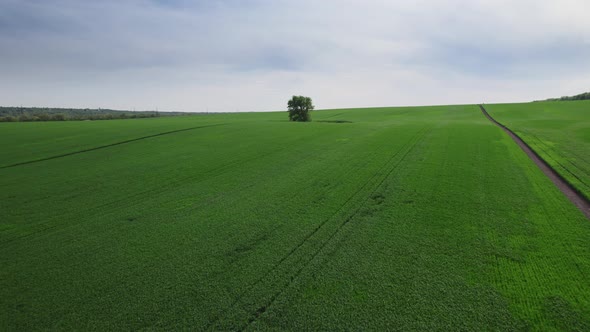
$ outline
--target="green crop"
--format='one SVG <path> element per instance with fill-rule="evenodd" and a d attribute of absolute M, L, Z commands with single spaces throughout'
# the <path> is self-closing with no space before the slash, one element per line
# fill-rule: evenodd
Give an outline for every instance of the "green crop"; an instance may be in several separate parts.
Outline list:
<path fill-rule="evenodd" d="M 590 100 L 583 101 L 562 101 L 540 102 L 517 104 L 502 104 L 486 106 L 491 115 L 518 134 L 533 149 L 563 177 L 590 200 Z"/>
<path fill-rule="evenodd" d="M 475 105 L 432 107 L 360 109 L 314 111 L 312 123 L 287 122 L 287 112 L 208 115 L 171 118 L 53 123 L 0 123 L 2 149 L 0 179 L 0 330 L 127 330 L 150 329 L 231 330 L 254 329 L 283 330 L 582 330 L 590 328 L 590 223 L 503 131 L 488 121 Z"/>

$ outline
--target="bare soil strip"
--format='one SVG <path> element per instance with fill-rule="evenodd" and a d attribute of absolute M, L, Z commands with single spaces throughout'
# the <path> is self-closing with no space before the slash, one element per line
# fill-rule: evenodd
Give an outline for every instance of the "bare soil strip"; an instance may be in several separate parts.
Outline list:
<path fill-rule="evenodd" d="M 82 153 L 87 152 L 93 151 L 110 147 L 129 143 L 142 140 L 156 137 L 175 133 L 203 128 L 219 126 L 225 124 L 213 124 L 211 125 L 206 125 L 193 127 L 182 129 L 159 133 L 141 137 L 113 143 L 101 146 L 86 149 L 67 153 L 38 159 L 1 166 L 0 165 L 0 169 L 9 168 L 24 165 L 40 162 L 53 159 L 60 158 Z"/>
<path fill-rule="evenodd" d="M 534 162 L 543 172 L 562 192 L 589 220 L 590 218 L 590 201 L 581 193 L 557 172 L 539 155 L 525 142 L 516 134 L 508 128 L 491 117 L 482 105 L 479 106 L 482 112 L 489 120 L 502 129 L 509 135 Z"/>

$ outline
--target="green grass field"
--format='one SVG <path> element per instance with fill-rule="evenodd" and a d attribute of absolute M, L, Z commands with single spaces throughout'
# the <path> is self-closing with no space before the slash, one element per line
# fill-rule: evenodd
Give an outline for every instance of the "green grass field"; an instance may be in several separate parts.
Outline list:
<path fill-rule="evenodd" d="M 477 105 L 405 108 L 350 109 L 313 112 L 311 123 L 288 123 L 286 113 L 229 114 L 94 122 L 0 123 L 0 188 L 0 330 L 110 330 L 114 329 L 221 330 L 590 330 L 590 222 L 565 197 L 508 136 L 482 116 Z M 490 106 L 489 112 L 510 126 L 498 107 Z M 578 146 L 578 155 L 590 151 L 587 144 Z"/>
<path fill-rule="evenodd" d="M 488 112 L 499 121 L 513 130 L 524 140 L 548 163 L 585 196 L 590 200 L 590 100 L 582 101 L 558 102 L 540 102 L 517 104 L 509 104 L 487 105 Z"/>

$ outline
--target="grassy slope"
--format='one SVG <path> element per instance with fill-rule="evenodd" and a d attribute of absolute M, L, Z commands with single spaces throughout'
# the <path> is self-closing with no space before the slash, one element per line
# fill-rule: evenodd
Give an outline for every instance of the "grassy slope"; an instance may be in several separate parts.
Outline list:
<path fill-rule="evenodd" d="M 508 104 L 486 105 L 486 109 L 497 120 L 512 129 L 564 177 L 590 199 L 590 120 L 590 101 L 555 101 L 551 102 L 540 102 L 520 104 Z"/>
<path fill-rule="evenodd" d="M 284 122 L 285 114 L 226 115 L 170 119 L 178 122 L 159 123 L 160 118 L 141 128 L 142 133 L 220 123 L 224 126 L 200 128 L 50 160 L 0 170 L 0 221 L 0 322 L 3 329 L 58 328 L 62 329 L 163 328 L 318 328 L 481 329 L 558 328 L 587 327 L 590 314 L 590 224 L 499 129 L 492 126 L 474 106 L 325 111 L 314 113 L 314 120 L 348 121 L 352 123 L 313 122 L 305 124 Z M 89 129 L 79 145 L 100 147 L 108 140 Z M 57 145 L 48 144 L 34 156 L 60 151 Z M 127 120 L 130 132 L 143 125 Z M 27 131 L 11 132 L 26 139 Z M 23 160 L 21 154 L 5 160 Z"/>

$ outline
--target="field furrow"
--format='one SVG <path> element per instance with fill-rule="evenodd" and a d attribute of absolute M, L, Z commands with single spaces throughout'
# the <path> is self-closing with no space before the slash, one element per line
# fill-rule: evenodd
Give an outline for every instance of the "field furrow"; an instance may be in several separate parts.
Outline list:
<path fill-rule="evenodd" d="M 224 124 L 210 124 L 212 125 L 207 125 L 187 128 L 153 134 L 146 136 L 135 138 L 130 139 L 105 145 L 88 148 L 83 150 L 75 151 L 57 155 L 21 162 L 16 163 L 3 166 L 0 166 L 0 169 L 5 168 L 9 168 L 34 163 L 60 158 L 66 157 L 78 154 L 107 148 L 120 145 L 139 141 L 151 138 L 192 130 L 223 125 Z"/>

